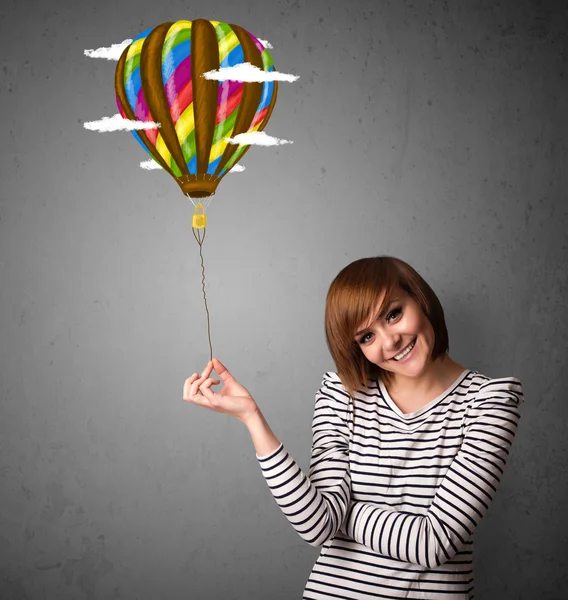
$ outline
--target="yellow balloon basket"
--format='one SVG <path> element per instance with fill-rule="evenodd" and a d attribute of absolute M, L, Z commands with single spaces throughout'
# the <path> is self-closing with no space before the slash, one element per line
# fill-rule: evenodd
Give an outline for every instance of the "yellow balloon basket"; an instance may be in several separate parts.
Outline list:
<path fill-rule="evenodd" d="M 206 218 L 205 209 L 200 201 L 196 206 L 192 218 L 192 227 L 195 229 L 204 229 L 206 226 Z"/>

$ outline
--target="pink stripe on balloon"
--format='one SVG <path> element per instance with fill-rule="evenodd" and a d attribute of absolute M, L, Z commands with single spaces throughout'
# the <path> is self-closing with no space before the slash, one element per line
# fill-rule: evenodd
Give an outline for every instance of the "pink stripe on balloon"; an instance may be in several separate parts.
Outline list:
<path fill-rule="evenodd" d="M 191 82 L 191 56 L 189 55 L 181 61 L 168 80 L 165 87 L 165 91 L 169 107 L 173 106 L 179 91 L 186 87 L 188 82 Z"/>
<path fill-rule="evenodd" d="M 146 101 L 142 87 L 140 87 L 136 101 L 136 105 L 134 113 L 136 118 L 141 121 L 146 121 L 150 120 L 150 113 L 149 108 Z"/>
<path fill-rule="evenodd" d="M 265 49 L 261 42 L 253 35 L 249 32 L 247 32 L 255 44 L 260 53 L 262 54 Z"/>

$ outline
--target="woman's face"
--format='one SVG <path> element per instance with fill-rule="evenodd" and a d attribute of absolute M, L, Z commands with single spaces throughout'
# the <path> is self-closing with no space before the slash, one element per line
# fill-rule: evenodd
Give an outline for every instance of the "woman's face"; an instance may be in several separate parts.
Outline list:
<path fill-rule="evenodd" d="M 382 369 L 404 377 L 417 378 L 424 374 L 432 363 L 431 356 L 434 346 L 435 337 L 433 328 L 428 319 L 416 301 L 404 291 L 399 289 L 394 295 L 394 299 L 374 323 L 363 323 L 356 335 L 355 339 L 367 359 Z M 383 300 L 384 294 L 377 304 L 377 310 Z"/>

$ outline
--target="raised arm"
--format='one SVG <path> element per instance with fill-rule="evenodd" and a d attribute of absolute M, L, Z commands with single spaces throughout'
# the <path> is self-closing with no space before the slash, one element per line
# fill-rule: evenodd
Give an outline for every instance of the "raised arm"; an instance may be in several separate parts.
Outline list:
<path fill-rule="evenodd" d="M 348 464 L 348 446 L 347 401 L 334 389 L 339 384 L 326 374 L 321 388 L 316 395 L 312 426 L 313 440 L 309 473 L 307 477 L 282 444 L 265 456 L 259 451 L 270 438 L 270 429 L 261 413 L 245 422 L 253 440 L 263 475 L 279 507 L 300 536 L 312 546 L 320 546 L 335 536 L 345 518 L 350 497 L 350 476 Z"/>
<path fill-rule="evenodd" d="M 337 391 L 341 385 L 338 378 L 326 373 L 321 388 L 316 395 L 315 408 L 312 426 L 313 438 L 311 463 L 308 478 L 302 471 L 275 436 L 248 390 L 238 383 L 222 363 L 216 358 L 209 362 L 200 377 L 197 372 L 184 381 L 183 400 L 212 410 L 236 417 L 247 426 L 252 438 L 263 474 L 276 501 L 289 521 L 303 539 L 313 546 L 319 546 L 335 536 L 346 516 L 351 487 L 348 458 L 348 404 L 345 395 Z M 210 387 L 219 384 L 222 379 L 224 386 L 218 393 Z M 221 379 L 216 379 L 209 377 L 214 367 Z"/>
<path fill-rule="evenodd" d="M 467 411 L 464 422 L 464 437 L 462 445 L 451 465 L 427 513 L 422 515 L 379 508 L 371 503 L 355 502 L 351 504 L 344 527 L 348 536 L 379 554 L 428 568 L 440 566 L 454 556 L 473 535 L 475 529 L 488 509 L 504 471 L 520 417 L 520 407 L 523 402 L 523 394 L 520 380 L 513 378 L 492 379 L 483 384 Z"/>

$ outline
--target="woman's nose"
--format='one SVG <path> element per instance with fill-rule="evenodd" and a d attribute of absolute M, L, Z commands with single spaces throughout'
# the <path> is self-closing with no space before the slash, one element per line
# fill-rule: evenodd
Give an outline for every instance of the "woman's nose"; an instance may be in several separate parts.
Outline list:
<path fill-rule="evenodd" d="M 401 337 L 398 333 L 384 333 L 382 339 L 383 343 L 383 347 L 385 351 L 385 353 L 389 356 L 400 347 Z"/>

